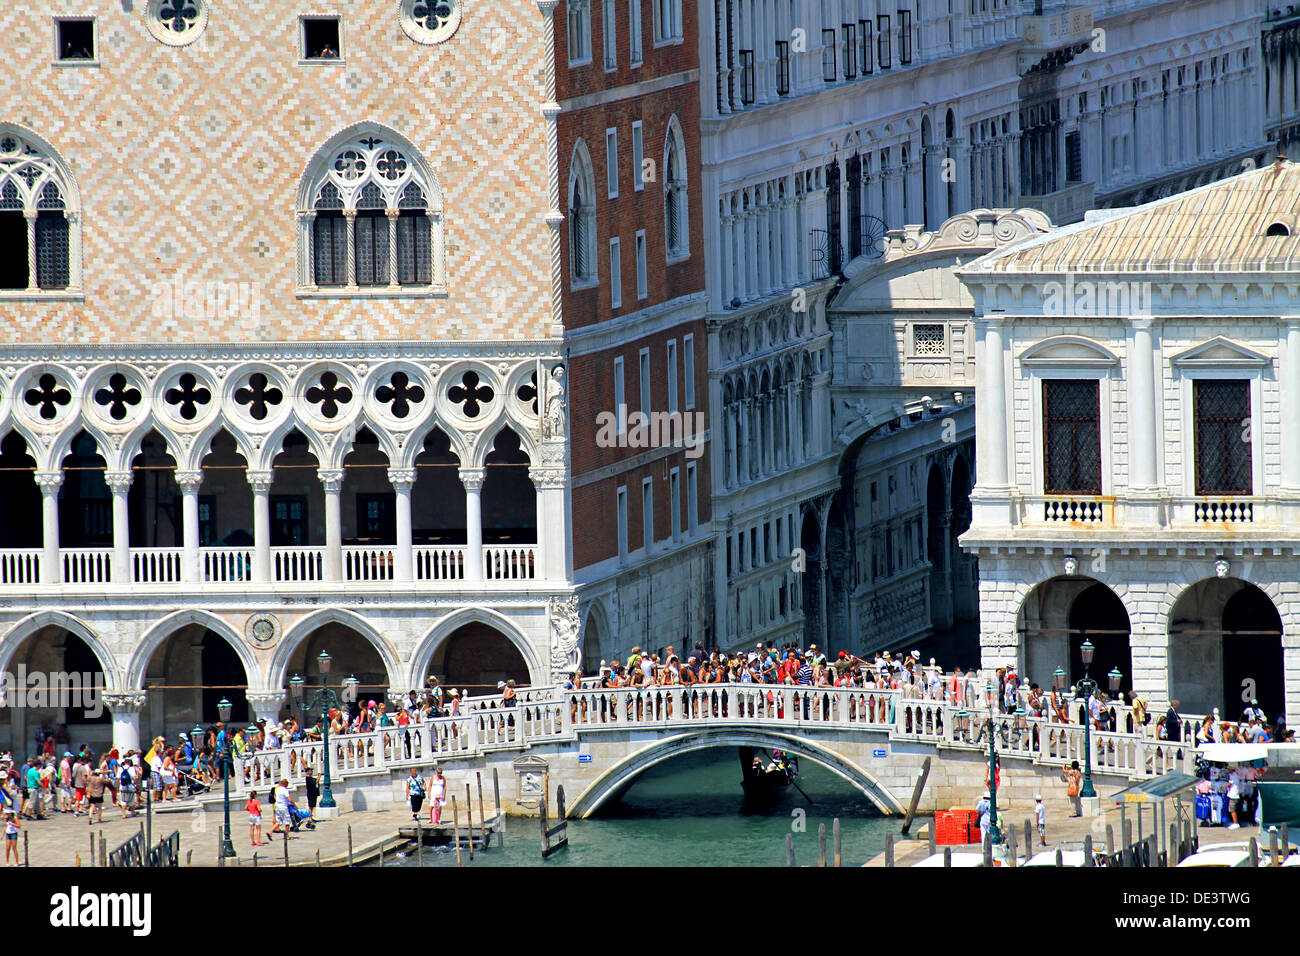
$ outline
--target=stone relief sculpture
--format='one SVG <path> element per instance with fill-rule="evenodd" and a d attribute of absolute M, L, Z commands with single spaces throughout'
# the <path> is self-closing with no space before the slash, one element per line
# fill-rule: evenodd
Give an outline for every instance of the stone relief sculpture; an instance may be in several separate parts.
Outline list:
<path fill-rule="evenodd" d="M 558 683 L 579 667 L 581 656 L 579 648 L 579 638 L 581 627 L 579 612 L 579 601 L 577 596 L 572 596 L 565 600 L 552 597 L 549 603 L 551 627 L 551 663 L 553 674 Z"/>

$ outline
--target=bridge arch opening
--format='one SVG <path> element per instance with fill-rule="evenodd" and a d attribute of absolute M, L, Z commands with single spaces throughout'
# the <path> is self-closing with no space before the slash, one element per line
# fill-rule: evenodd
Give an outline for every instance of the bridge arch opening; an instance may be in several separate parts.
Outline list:
<path fill-rule="evenodd" d="M 889 790 L 853 761 L 817 742 L 786 734 L 729 727 L 682 734 L 659 739 L 618 761 L 582 791 L 569 809 L 569 815 L 582 818 L 590 817 L 629 786 L 642 773 L 670 759 L 703 750 L 719 748 L 737 749 L 747 747 L 769 751 L 782 750 L 817 764 L 856 787 L 884 814 L 902 813 L 905 809 Z M 741 773 L 737 765 L 737 781 Z"/>
<path fill-rule="evenodd" d="M 1122 675 L 1120 690 L 1129 690 L 1133 684 L 1130 645 L 1130 621 L 1123 603 L 1111 588 L 1096 579 L 1082 575 L 1061 575 L 1040 583 L 1027 595 L 1019 611 L 1017 625 L 1024 651 L 1023 677 L 1045 689 L 1050 688 L 1056 667 L 1063 667 L 1071 686 L 1085 676 L 1080 647 L 1086 639 L 1095 647 L 1093 660 L 1088 672 L 1108 694 L 1107 674 L 1116 667 Z"/>
<path fill-rule="evenodd" d="M 108 749 L 112 735 L 111 717 L 102 696 L 103 689 L 114 689 L 115 684 L 106 673 L 104 660 L 93 645 L 75 631 L 54 622 L 33 630 L 14 647 L 2 663 L 6 695 L 5 706 L 0 708 L 0 740 L 8 740 L 1 749 L 10 750 L 18 760 L 40 752 L 46 736 L 54 735 L 57 752 L 87 743 L 98 753 Z"/>
<path fill-rule="evenodd" d="M 1244 580 L 1230 577 L 1205 579 L 1188 587 L 1177 599 L 1170 614 L 1169 637 L 1169 663 L 1170 697 L 1180 700 L 1180 711 L 1207 715 L 1218 706 L 1224 720 L 1237 720 L 1251 699 L 1257 699 L 1268 720 L 1274 720 L 1285 711 L 1281 616 L 1270 597 L 1260 588 Z"/>

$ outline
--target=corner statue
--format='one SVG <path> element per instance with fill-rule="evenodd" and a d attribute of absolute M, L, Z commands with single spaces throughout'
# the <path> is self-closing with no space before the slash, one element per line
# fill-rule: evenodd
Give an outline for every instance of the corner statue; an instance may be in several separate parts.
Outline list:
<path fill-rule="evenodd" d="M 564 601 L 554 597 L 550 599 L 551 641 L 551 665 L 554 679 L 558 685 L 579 666 L 582 657 L 579 648 L 579 636 L 581 628 L 577 596 L 573 596 Z"/>

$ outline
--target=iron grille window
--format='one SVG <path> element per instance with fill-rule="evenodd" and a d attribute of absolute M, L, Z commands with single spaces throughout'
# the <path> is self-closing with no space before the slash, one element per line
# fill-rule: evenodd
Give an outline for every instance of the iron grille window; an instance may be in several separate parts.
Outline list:
<path fill-rule="evenodd" d="M 810 233 L 810 266 L 812 279 L 817 280 L 828 278 L 828 253 L 827 234 L 825 230 L 813 229 Z"/>
<path fill-rule="evenodd" d="M 317 286 L 344 286 L 347 281 L 347 223 L 341 211 L 318 211 L 313 224 L 314 281 Z"/>
<path fill-rule="evenodd" d="M 790 74 L 789 41 L 776 41 L 776 91 L 778 95 L 783 96 L 790 94 Z"/>
<path fill-rule="evenodd" d="M 860 47 L 860 59 L 863 75 L 873 74 L 874 54 L 872 39 L 872 22 L 868 19 L 858 20 L 858 28 Z"/>
<path fill-rule="evenodd" d="M 841 25 L 844 44 L 844 79 L 854 79 L 857 75 L 857 62 L 856 25 L 851 23 Z"/>
<path fill-rule="evenodd" d="M 739 50 L 741 81 L 741 102 L 746 105 L 753 104 L 755 99 L 754 50 Z"/>
<path fill-rule="evenodd" d="M 899 56 L 900 65 L 909 65 L 912 60 L 912 51 L 911 12 L 907 10 L 898 10 L 900 47 Z"/>
<path fill-rule="evenodd" d="M 1043 382 L 1042 394 L 1044 438 L 1044 493 L 1101 495 L 1099 382 L 1086 380 L 1049 380 Z"/>
<path fill-rule="evenodd" d="M 69 223 L 63 213 L 40 210 L 38 214 L 36 225 L 37 277 L 39 289 L 61 289 L 69 286 Z"/>
<path fill-rule="evenodd" d="M 877 34 L 877 59 L 881 70 L 889 69 L 891 65 L 891 53 L 890 16 L 881 14 L 876 16 Z"/>
<path fill-rule="evenodd" d="M 1196 495 L 1252 495 L 1249 382 L 1244 380 L 1204 380 L 1193 382 L 1196 471 Z"/>
<path fill-rule="evenodd" d="M 838 162 L 832 161 L 826 168 L 826 217 L 828 240 L 828 265 L 831 274 L 838 274 L 842 266 L 840 187 L 840 168 Z"/>
<path fill-rule="evenodd" d="M 1082 182 L 1082 166 L 1080 134 L 1078 130 L 1066 134 L 1065 141 L 1067 176 L 1067 182 Z"/>
<path fill-rule="evenodd" d="M 389 229 L 386 214 L 381 210 L 359 210 L 354 221 L 356 264 L 356 283 L 361 286 L 388 285 L 390 280 Z"/>
<path fill-rule="evenodd" d="M 822 29 L 822 55 L 823 77 L 825 82 L 832 83 L 836 81 L 836 34 L 833 28 Z"/>

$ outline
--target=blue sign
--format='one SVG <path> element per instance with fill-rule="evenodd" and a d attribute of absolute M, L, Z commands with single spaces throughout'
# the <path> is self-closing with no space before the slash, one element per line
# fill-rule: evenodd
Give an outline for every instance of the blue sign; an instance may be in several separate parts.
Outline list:
<path fill-rule="evenodd" d="M 580 754 L 578 758 L 579 762 L 586 763 L 592 761 L 592 756 L 588 754 Z"/>
<path fill-rule="evenodd" d="M 882 758 L 887 756 L 887 751 L 883 749 L 874 749 L 873 752 L 873 757 Z"/>

